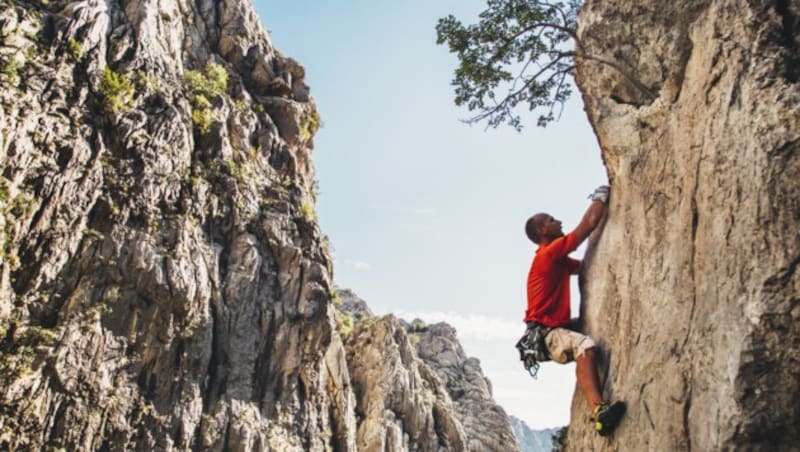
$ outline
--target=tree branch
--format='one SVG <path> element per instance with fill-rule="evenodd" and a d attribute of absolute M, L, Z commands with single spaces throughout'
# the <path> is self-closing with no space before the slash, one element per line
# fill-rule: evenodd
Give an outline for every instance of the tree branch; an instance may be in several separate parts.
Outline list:
<path fill-rule="evenodd" d="M 502 53 L 521 36 L 526 33 L 534 30 L 538 28 L 550 28 L 562 31 L 570 35 L 573 39 L 577 41 L 577 36 L 575 31 L 565 26 L 546 22 L 539 23 L 535 23 L 530 26 L 523 29 L 506 39 L 502 46 L 495 52 L 489 60 L 489 65 L 502 57 Z"/>
<path fill-rule="evenodd" d="M 540 76 L 559 62 L 571 52 L 569 52 L 560 54 L 557 58 L 552 60 L 537 72 L 528 78 L 524 85 L 516 91 L 509 92 L 496 106 L 477 115 L 469 118 L 467 122 L 471 123 L 478 122 L 502 110 L 503 107 L 509 99 L 514 97 L 525 91 Z M 556 71 L 547 79 L 550 80 L 562 71 Z M 516 80 L 522 77 L 519 75 Z"/>
<path fill-rule="evenodd" d="M 636 87 L 645 94 L 649 96 L 651 101 L 658 96 L 654 93 L 645 85 L 635 77 L 626 69 L 614 61 L 595 55 L 586 53 L 582 53 L 577 56 L 606 65 L 614 69 L 622 75 Z"/>

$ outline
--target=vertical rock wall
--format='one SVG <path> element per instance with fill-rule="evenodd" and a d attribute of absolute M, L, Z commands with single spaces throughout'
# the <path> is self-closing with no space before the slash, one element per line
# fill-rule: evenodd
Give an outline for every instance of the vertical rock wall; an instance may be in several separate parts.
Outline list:
<path fill-rule="evenodd" d="M 443 451 L 480 450 L 506 439 L 516 449 L 507 419 L 485 390 L 480 400 L 495 416 L 482 428 L 456 405 L 437 374 L 420 359 L 404 324 L 390 316 L 378 320 L 350 293 L 336 294 L 332 284 L 331 258 L 314 213 L 313 137 L 320 123 L 301 65 L 275 51 L 248 1 L 128 0 L 43 1 L 0 0 L 0 287 L 0 450 L 254 450 L 299 451 L 406 450 Z M 468 376 L 488 387 L 475 361 L 470 362 Z M 452 333 L 446 346 L 460 349 Z M 341 314 L 332 307 L 345 297 Z"/>
<path fill-rule="evenodd" d="M 518 451 L 519 446 L 511 427 L 511 420 L 502 408 L 494 402 L 489 381 L 483 374 L 478 359 L 467 357 L 456 337 L 455 329 L 444 323 L 426 325 L 418 319 L 409 324 L 390 315 L 379 318 L 374 316 L 365 303 L 350 290 L 340 290 L 337 316 L 339 332 L 344 336 L 351 382 L 356 398 L 356 415 L 358 419 L 357 446 L 359 450 L 402 451 L 406 450 L 441 451 Z"/>
<path fill-rule="evenodd" d="M 582 285 L 584 315 L 589 333 L 598 339 L 606 351 L 604 392 L 629 402 L 628 417 L 611 439 L 602 439 L 592 432 L 584 399 L 576 393 L 568 439 L 571 450 L 791 450 L 800 443 L 800 271 L 800 84 L 800 4 L 796 1 L 587 1 L 581 11 L 579 36 L 588 54 L 615 59 L 650 90 L 640 90 L 619 72 L 588 57 L 578 60 L 577 80 L 612 183 L 612 197 L 607 224 L 587 256 L 588 266 Z"/>
<path fill-rule="evenodd" d="M 303 79 L 303 67 L 274 51 L 249 2 L 167 0 L 4 1 L 0 1 L 0 84 L 2 269 L 0 285 L 0 334 L 0 449 L 223 450 L 346 450 L 354 448 L 355 420 L 343 348 L 334 330 L 330 307 L 331 261 L 314 216 L 313 169 L 309 155 L 319 119 Z"/>
<path fill-rule="evenodd" d="M 477 358 L 467 357 L 456 336 L 456 329 L 445 323 L 426 325 L 416 320 L 410 327 L 411 334 L 418 339 L 416 350 L 423 362 L 435 372 L 453 401 L 454 409 L 466 433 L 468 439 L 465 449 L 471 452 L 496 452 L 518 450 L 520 447 L 511 427 L 511 420 L 506 413 L 493 399 L 491 382 L 484 376 Z"/>

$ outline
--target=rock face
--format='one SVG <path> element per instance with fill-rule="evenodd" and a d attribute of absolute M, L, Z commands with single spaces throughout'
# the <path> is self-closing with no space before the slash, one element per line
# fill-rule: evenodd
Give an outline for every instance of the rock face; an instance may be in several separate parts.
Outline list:
<path fill-rule="evenodd" d="M 557 428 L 552 428 L 541 430 L 533 430 L 522 420 L 510 415 L 512 429 L 520 445 L 520 452 L 549 452 L 554 450 L 553 441 L 553 436 L 560 430 Z"/>
<path fill-rule="evenodd" d="M 358 323 L 346 342 L 348 363 L 356 398 L 356 414 L 359 420 L 357 446 L 359 450 L 370 451 L 374 450 L 393 451 L 416 450 L 466 450 L 466 435 L 454 412 L 451 399 L 433 372 L 417 358 L 414 347 L 400 322 L 390 315 L 379 319 L 373 318 Z"/>
<path fill-rule="evenodd" d="M 467 451 L 507 451 L 520 448 L 510 426 L 510 421 L 504 410 L 494 402 L 490 381 L 483 375 L 478 359 L 467 357 L 456 337 L 456 329 L 445 323 L 438 323 L 427 326 L 415 320 L 410 327 L 411 333 L 418 336 L 417 352 L 422 361 L 433 369 L 452 398 L 456 413 L 463 426 L 468 439 Z"/>
<path fill-rule="evenodd" d="M 577 81 L 601 146 L 613 192 L 606 226 L 587 254 L 588 267 L 582 284 L 584 317 L 588 330 L 605 349 L 605 393 L 629 402 L 627 418 L 610 440 L 597 437 L 591 430 L 586 405 L 579 393 L 575 395 L 567 445 L 573 450 L 790 450 L 800 445 L 800 271 L 800 84 L 800 36 L 800 4 L 796 1 L 757 2 L 739 1 L 673 1 L 588 0 L 581 11 L 579 36 L 587 53 L 615 59 L 649 89 L 649 93 L 635 87 L 617 71 L 586 57 L 577 61 Z"/>
<path fill-rule="evenodd" d="M 347 331 L 345 345 L 351 381 L 356 398 L 356 414 L 358 421 L 357 446 L 359 450 L 401 451 L 406 450 L 507 451 L 519 450 L 508 416 L 493 400 L 489 382 L 483 374 L 477 359 L 466 357 L 452 327 L 442 322 L 429 326 L 417 319 L 410 324 L 391 315 L 380 317 L 373 316 L 366 303 L 349 290 L 339 291 L 341 305 L 338 309 L 347 317 L 340 317 L 340 331 L 343 327 L 342 318 L 351 318 L 356 325 Z"/>
<path fill-rule="evenodd" d="M 355 446 L 355 418 L 344 349 L 333 331 L 331 261 L 313 214 L 312 136 L 320 123 L 300 66 L 272 48 L 248 1 L 11 1 L 0 1 L 0 129 L 2 279 L 0 283 L 0 380 L 0 449 L 134 450 L 352 450 Z"/>
<path fill-rule="evenodd" d="M 436 373 L 421 360 L 404 324 L 391 316 L 379 320 L 349 291 L 336 292 L 332 282 L 331 257 L 314 215 L 314 176 L 311 153 L 319 119 L 300 64 L 274 50 L 248 2 L 241 0 L 0 1 L 0 355 L 0 450 L 260 450 L 293 451 L 411 450 L 436 451 L 487 450 L 494 433 L 475 430 Z M 473 362 L 469 375 L 489 387 Z M 489 427 L 511 432 L 498 417 Z"/>

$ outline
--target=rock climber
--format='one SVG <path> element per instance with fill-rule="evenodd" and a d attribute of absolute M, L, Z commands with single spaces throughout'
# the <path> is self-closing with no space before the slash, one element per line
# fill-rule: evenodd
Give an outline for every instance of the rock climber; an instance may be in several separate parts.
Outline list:
<path fill-rule="evenodd" d="M 529 272 L 527 283 L 527 306 L 525 321 L 529 329 L 540 328 L 539 333 L 543 335 L 547 350 L 552 360 L 563 364 L 574 360 L 576 364 L 576 374 L 579 386 L 592 411 L 596 429 L 601 436 L 611 435 L 625 412 L 625 403 L 620 401 L 611 403 L 602 399 L 596 363 L 597 344 L 589 337 L 571 329 L 570 296 L 570 275 L 577 274 L 581 262 L 567 256 L 582 243 L 599 224 L 605 213 L 610 191 L 609 186 L 600 186 L 590 197 L 592 201 L 577 227 L 566 235 L 562 232 L 562 223 L 546 213 L 539 213 L 526 220 L 525 233 L 538 247 Z"/>

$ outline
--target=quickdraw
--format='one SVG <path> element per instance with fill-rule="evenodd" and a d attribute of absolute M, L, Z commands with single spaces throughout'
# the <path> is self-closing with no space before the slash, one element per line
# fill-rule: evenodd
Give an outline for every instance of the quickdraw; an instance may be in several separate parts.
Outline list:
<path fill-rule="evenodd" d="M 537 378 L 538 370 L 541 362 L 548 361 L 551 359 L 545 342 L 545 338 L 552 329 L 534 322 L 530 322 L 525 333 L 515 345 L 520 354 L 520 359 L 523 363 L 524 367 L 533 378 Z"/>

